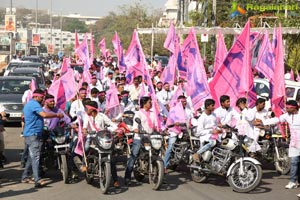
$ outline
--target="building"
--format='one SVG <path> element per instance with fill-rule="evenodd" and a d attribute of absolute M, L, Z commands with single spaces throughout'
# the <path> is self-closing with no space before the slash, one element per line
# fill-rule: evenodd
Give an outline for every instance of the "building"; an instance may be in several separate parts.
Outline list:
<path fill-rule="evenodd" d="M 62 15 L 63 16 L 57 15 L 53 15 L 53 17 L 59 17 L 73 19 L 79 19 L 77 20 L 81 21 L 85 22 L 86 25 L 93 25 L 99 20 L 103 18 L 103 17 L 87 16 L 81 16 L 80 14 L 74 13 L 76 14 Z"/>

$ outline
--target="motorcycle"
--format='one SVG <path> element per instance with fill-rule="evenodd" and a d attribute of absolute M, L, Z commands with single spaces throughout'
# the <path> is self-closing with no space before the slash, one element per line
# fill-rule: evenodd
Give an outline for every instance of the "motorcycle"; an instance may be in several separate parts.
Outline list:
<path fill-rule="evenodd" d="M 270 162 L 273 162 L 277 172 L 284 175 L 288 174 L 290 170 L 290 160 L 288 156 L 289 146 L 288 142 L 284 139 L 282 135 L 279 131 L 277 126 L 272 126 L 268 127 L 264 127 L 264 130 L 261 131 L 261 134 L 259 138 L 258 143 L 261 147 L 261 153 L 256 155 L 259 159 L 266 160 Z"/>
<path fill-rule="evenodd" d="M 114 152 L 118 155 L 122 155 L 126 154 L 128 158 L 130 154 L 131 145 L 133 140 L 132 141 L 133 136 L 133 132 L 132 128 L 133 122 L 134 112 L 130 111 L 125 111 L 123 115 L 123 119 L 122 120 L 118 125 L 118 129 L 115 131 L 116 133 L 114 137 Z"/>
<path fill-rule="evenodd" d="M 42 154 L 41 153 L 42 162 L 41 162 L 43 172 L 41 173 L 45 173 L 45 169 L 49 168 L 54 163 L 58 168 L 61 171 L 64 183 L 69 183 L 70 167 L 70 143 L 71 137 L 70 133 L 71 127 L 63 123 L 60 123 L 57 127 L 52 130 L 48 130 L 46 126 L 44 129 L 49 135 L 49 139 L 44 140 Z"/>
<path fill-rule="evenodd" d="M 210 174 L 215 174 L 219 175 L 226 176 L 227 181 L 234 191 L 241 193 L 245 193 L 250 191 L 256 188 L 260 184 L 262 176 L 262 171 L 260 162 L 253 158 L 249 157 L 245 157 L 245 152 L 247 152 L 249 147 L 253 144 L 254 140 L 246 136 L 242 135 L 238 135 L 238 130 L 230 127 L 229 131 L 224 139 L 214 147 L 210 150 L 207 151 L 202 154 L 200 162 L 192 161 L 192 164 L 188 166 L 190 169 L 192 180 L 199 183 L 203 182 L 208 178 Z"/>
<path fill-rule="evenodd" d="M 152 186 L 152 190 L 158 190 L 163 182 L 164 172 L 164 168 L 163 161 L 161 157 L 162 139 L 163 141 L 162 135 L 156 132 L 149 134 L 144 131 L 141 125 L 141 121 L 138 117 L 134 120 L 138 123 L 139 133 L 137 137 L 140 137 L 141 141 L 141 147 L 138 154 L 137 158 L 134 164 L 133 171 L 134 176 L 137 181 L 142 182 L 146 175 L 148 174 L 149 182 Z"/>
<path fill-rule="evenodd" d="M 191 163 L 190 162 L 190 152 L 192 148 L 192 145 L 194 148 L 195 144 L 195 142 L 191 143 L 191 140 L 189 131 L 193 131 L 192 130 L 188 130 L 186 124 L 182 124 L 180 125 L 182 128 L 182 133 L 178 135 L 175 143 L 173 144 L 170 156 L 168 167 L 168 169 L 176 169 L 176 167 L 182 163 L 187 164 Z M 167 135 L 168 136 L 164 136 L 165 150 L 166 151 L 168 147 L 168 143 L 167 141 L 169 136 Z"/>
<path fill-rule="evenodd" d="M 91 183 L 94 179 L 95 178 L 99 178 L 99 183 L 103 194 L 106 194 L 110 186 L 112 177 L 111 172 L 111 154 L 113 150 L 113 137 L 111 132 L 106 129 L 98 132 L 90 132 L 89 135 L 90 139 L 91 137 L 91 142 L 86 154 L 86 165 L 87 163 L 86 179 L 87 183 Z"/>

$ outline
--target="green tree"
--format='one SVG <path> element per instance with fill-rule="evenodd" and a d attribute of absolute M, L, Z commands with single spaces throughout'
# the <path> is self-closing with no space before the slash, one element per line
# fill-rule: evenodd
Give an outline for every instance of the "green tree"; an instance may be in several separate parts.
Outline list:
<path fill-rule="evenodd" d="M 75 32 L 76 31 L 83 33 L 88 32 L 88 28 L 86 24 L 84 23 L 86 22 L 80 21 L 77 19 L 73 19 L 65 18 L 64 20 L 63 18 L 63 23 L 62 30 L 65 31 Z"/>

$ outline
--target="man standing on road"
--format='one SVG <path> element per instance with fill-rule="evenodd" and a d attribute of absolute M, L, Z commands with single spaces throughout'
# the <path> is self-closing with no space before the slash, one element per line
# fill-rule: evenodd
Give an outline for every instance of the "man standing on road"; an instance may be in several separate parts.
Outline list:
<path fill-rule="evenodd" d="M 25 144 L 25 148 L 28 148 L 29 152 L 29 157 L 26 164 L 24 171 L 22 175 L 22 183 L 34 183 L 28 176 L 30 165 L 32 168 L 34 179 L 35 187 L 40 187 L 46 184 L 40 179 L 39 172 L 40 150 L 41 144 L 42 134 L 44 123 L 43 118 L 53 118 L 55 117 L 62 118 L 64 114 L 58 113 L 48 113 L 43 110 L 41 104 L 44 98 L 44 91 L 40 89 L 36 89 L 33 93 L 33 98 L 25 105 L 23 110 L 25 122 L 24 132 Z"/>

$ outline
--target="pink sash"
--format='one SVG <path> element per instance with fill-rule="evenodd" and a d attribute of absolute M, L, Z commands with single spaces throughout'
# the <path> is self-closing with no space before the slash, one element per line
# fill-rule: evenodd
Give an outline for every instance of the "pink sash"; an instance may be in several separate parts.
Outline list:
<path fill-rule="evenodd" d="M 88 116 L 89 123 L 93 126 L 93 127 L 98 133 L 100 130 L 100 129 L 96 127 L 96 125 L 91 118 L 92 118 L 92 116 Z"/>
<path fill-rule="evenodd" d="M 141 112 L 146 116 L 147 122 L 150 128 L 153 129 L 154 128 L 153 123 L 150 117 L 150 111 L 146 112 L 144 109 L 140 109 Z"/>

